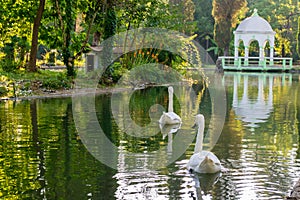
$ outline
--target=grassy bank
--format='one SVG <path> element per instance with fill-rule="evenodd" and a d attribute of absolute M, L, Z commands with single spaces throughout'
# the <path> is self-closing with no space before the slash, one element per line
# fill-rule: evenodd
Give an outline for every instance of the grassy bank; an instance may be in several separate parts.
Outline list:
<path fill-rule="evenodd" d="M 72 88 L 72 80 L 67 77 L 65 71 L 58 71 L 60 72 L 45 70 L 40 70 L 34 73 L 30 73 L 22 70 L 11 72 L 0 71 L 0 98 L 14 98 L 33 95 L 37 95 L 43 93 L 49 93 L 54 92 L 58 90 L 63 90 Z"/>

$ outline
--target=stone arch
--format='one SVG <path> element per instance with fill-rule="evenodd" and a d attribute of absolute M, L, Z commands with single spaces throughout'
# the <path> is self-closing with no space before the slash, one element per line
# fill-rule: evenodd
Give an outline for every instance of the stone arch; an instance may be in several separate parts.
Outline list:
<path fill-rule="evenodd" d="M 264 51 L 264 57 L 270 57 L 270 53 L 271 49 L 270 46 L 271 48 L 271 44 L 270 40 L 266 39 L 268 40 L 265 40 L 263 47 Z"/>
<path fill-rule="evenodd" d="M 240 39 L 238 42 L 238 56 L 245 56 L 245 46 L 244 41 Z"/>
<path fill-rule="evenodd" d="M 255 39 L 253 39 L 249 41 L 248 45 L 249 53 L 249 57 L 258 57 L 259 55 L 260 42 L 257 40 Z"/>

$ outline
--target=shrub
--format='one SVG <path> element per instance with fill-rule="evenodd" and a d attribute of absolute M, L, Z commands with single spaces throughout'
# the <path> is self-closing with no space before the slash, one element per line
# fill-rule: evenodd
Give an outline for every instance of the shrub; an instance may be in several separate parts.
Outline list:
<path fill-rule="evenodd" d="M 8 89 L 7 91 L 6 87 L 2 86 L 0 86 L 0 97 L 7 96 L 8 93 Z"/>
<path fill-rule="evenodd" d="M 0 63 L 0 65 L 3 71 L 8 72 L 12 72 L 17 70 L 19 66 L 19 63 L 15 62 L 16 61 L 6 60 L 1 60 Z"/>

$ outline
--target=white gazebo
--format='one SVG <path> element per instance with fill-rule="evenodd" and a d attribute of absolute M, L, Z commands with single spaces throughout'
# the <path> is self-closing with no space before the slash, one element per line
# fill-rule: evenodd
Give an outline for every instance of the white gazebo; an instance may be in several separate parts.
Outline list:
<path fill-rule="evenodd" d="M 284 70 L 292 68 L 292 58 L 274 58 L 275 32 L 267 21 L 258 15 L 257 9 L 254 9 L 253 15 L 249 17 L 242 21 L 234 32 L 234 57 L 220 57 L 222 60 L 222 65 L 223 69 L 244 70 Z M 257 41 L 259 46 L 259 57 L 250 57 L 249 54 L 250 44 L 255 41 Z M 239 56 L 239 46 L 242 41 L 244 45 L 244 56 Z M 266 57 L 265 53 L 265 49 L 268 42 L 270 48 L 269 53 Z"/>
<path fill-rule="evenodd" d="M 274 48 L 275 34 L 276 34 L 273 30 L 270 24 L 264 19 L 258 15 L 257 10 L 258 9 L 255 9 L 251 17 L 249 17 L 242 21 L 234 33 L 235 60 L 237 60 L 239 56 L 238 50 L 240 42 L 243 41 L 245 48 L 245 64 L 248 65 L 249 51 L 249 47 L 252 41 L 258 41 L 259 47 L 259 58 L 260 64 L 262 64 L 264 60 L 265 55 L 264 54 L 264 49 L 267 43 L 268 42 L 269 42 L 270 48 L 270 59 L 273 59 L 274 53 Z M 271 65 L 273 65 L 272 62 Z"/>

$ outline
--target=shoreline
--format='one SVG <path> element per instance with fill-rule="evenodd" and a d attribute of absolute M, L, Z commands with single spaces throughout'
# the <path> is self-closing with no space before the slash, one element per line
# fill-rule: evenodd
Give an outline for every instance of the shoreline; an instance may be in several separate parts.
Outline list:
<path fill-rule="evenodd" d="M 71 97 L 75 95 L 77 96 L 88 95 L 88 94 L 93 95 L 110 94 L 128 91 L 134 91 L 147 88 L 161 86 L 167 86 L 171 84 L 173 83 L 168 84 L 157 85 L 153 84 L 144 84 L 143 86 L 139 87 L 122 87 L 108 86 L 101 88 L 77 88 L 71 89 L 53 90 L 49 91 L 51 92 L 46 92 L 37 90 L 35 94 L 26 96 L 12 97 L 0 97 L 0 102 L 3 101 L 8 101 L 29 100 L 38 99 L 59 98 L 67 98 Z M 177 83 L 175 84 L 179 84 L 181 83 Z M 182 81 L 181 84 L 183 83 Z"/>
<path fill-rule="evenodd" d="M 147 85 L 147 84 L 143 87 L 138 88 L 130 87 L 126 87 L 120 88 L 113 86 L 104 86 L 100 88 L 87 88 L 79 89 L 75 88 L 67 89 L 63 89 L 44 91 L 37 89 L 39 90 L 33 91 L 32 95 L 23 96 L 11 97 L 0 97 L 0 102 L 3 101 L 9 101 L 28 100 L 38 99 L 59 98 L 68 98 L 73 96 L 74 94 L 79 95 L 96 94 L 94 95 L 105 94 L 111 94 L 115 92 L 121 92 L 131 90 L 136 90 L 145 88 L 149 87 L 162 86 L 166 86 L 164 85 L 157 85 L 153 84 Z M 216 68 L 210 67 L 205 67 L 207 68 L 202 68 L 206 71 L 215 71 L 215 72 L 219 74 L 223 74 L 225 72 L 216 72 Z M 295 68 L 291 71 L 288 73 L 295 74 L 300 74 L 300 66 L 297 66 L 297 68 Z M 179 84 L 181 83 L 177 83 L 175 84 Z M 170 84 L 165 84 L 168 85 Z"/>
<path fill-rule="evenodd" d="M 120 92 L 128 90 L 132 90 L 129 88 L 121 88 L 107 87 L 105 88 L 101 88 L 91 89 L 87 88 L 81 89 L 70 89 L 60 90 L 56 90 L 52 92 L 44 92 L 40 91 L 40 93 L 35 94 L 26 96 L 12 97 L 6 97 L 0 98 L 0 102 L 3 101 L 9 101 L 28 100 L 39 99 L 58 98 L 68 98 L 73 96 L 74 94 L 79 95 L 96 94 L 94 95 L 103 94 L 110 94 L 114 92 Z"/>

